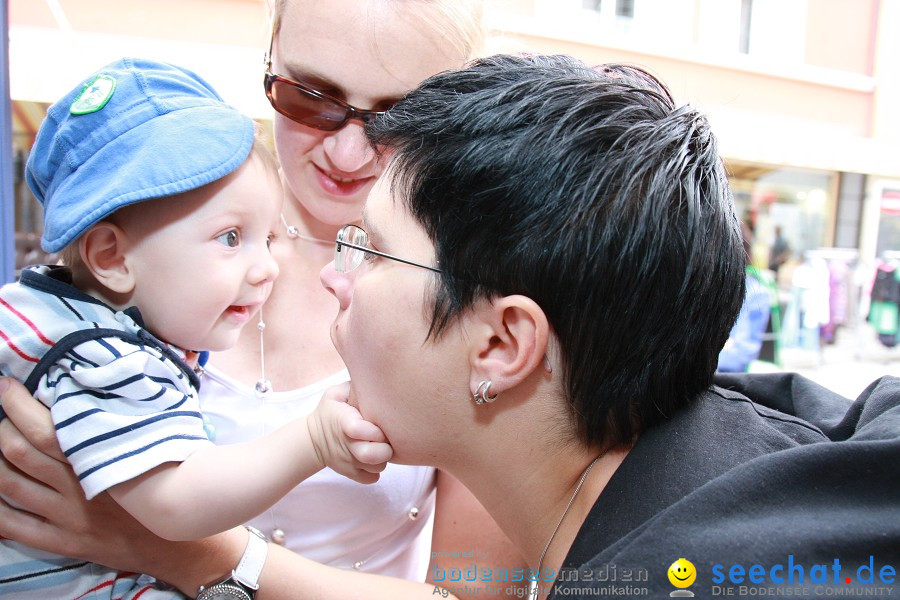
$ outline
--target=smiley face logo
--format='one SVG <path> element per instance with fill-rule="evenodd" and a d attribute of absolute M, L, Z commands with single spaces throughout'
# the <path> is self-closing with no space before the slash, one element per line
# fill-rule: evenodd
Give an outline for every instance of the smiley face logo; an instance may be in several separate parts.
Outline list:
<path fill-rule="evenodd" d="M 679 558 L 668 568 L 668 578 L 672 585 L 678 588 L 686 588 L 694 583 L 697 574 L 696 569 L 692 563 L 684 558 Z"/>

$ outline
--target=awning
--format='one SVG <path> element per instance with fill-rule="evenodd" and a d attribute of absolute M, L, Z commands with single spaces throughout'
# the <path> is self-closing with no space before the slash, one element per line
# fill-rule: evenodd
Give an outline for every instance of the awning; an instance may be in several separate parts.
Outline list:
<path fill-rule="evenodd" d="M 259 119 L 270 119 L 272 112 L 263 92 L 263 50 L 244 47 L 99 33 L 88 33 L 38 27 L 12 26 L 10 30 L 10 94 L 14 101 L 51 104 L 68 92 L 83 77 L 123 56 L 132 56 L 170 62 L 193 70 L 209 81 L 225 100 L 252 117 Z M 29 116 L 22 116 L 22 126 L 28 128 L 33 124 Z"/>

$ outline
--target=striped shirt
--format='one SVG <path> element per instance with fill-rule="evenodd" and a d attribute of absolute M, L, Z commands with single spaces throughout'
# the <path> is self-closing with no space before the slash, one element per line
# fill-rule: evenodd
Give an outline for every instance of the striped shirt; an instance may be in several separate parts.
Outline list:
<path fill-rule="evenodd" d="M 183 599 L 187 597 L 144 575 L 118 572 L 102 565 L 56 556 L 19 545 L 9 540 L 3 540 L 0 544 L 0 598 L 19 600 L 167 600 Z"/>
<path fill-rule="evenodd" d="M 50 410 L 61 448 L 74 469 L 88 499 L 121 482 L 127 481 L 167 462 L 181 462 L 193 453 L 212 444 L 205 434 L 197 396 L 198 378 L 184 361 L 185 352 L 158 339 L 143 328 L 140 315 L 135 307 L 119 312 L 73 287 L 68 269 L 55 266 L 41 266 L 24 269 L 19 281 L 0 288 L 0 375 L 16 377 Z M 35 557 L 19 553 L 10 541 L 0 542 L 0 597 L 6 593 L 8 584 L 36 571 Z M 66 558 L 54 561 L 41 553 L 40 563 L 50 560 L 55 574 L 77 566 Z M 89 570 L 99 569 L 88 564 Z"/>

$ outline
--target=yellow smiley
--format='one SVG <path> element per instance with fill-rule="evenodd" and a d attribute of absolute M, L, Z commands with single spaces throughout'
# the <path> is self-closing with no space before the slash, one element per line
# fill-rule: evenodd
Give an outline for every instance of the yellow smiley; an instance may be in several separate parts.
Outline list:
<path fill-rule="evenodd" d="M 669 567 L 668 574 L 668 578 L 672 585 L 678 588 L 686 588 L 693 584 L 696 578 L 697 573 L 693 564 L 684 558 L 680 558 Z"/>

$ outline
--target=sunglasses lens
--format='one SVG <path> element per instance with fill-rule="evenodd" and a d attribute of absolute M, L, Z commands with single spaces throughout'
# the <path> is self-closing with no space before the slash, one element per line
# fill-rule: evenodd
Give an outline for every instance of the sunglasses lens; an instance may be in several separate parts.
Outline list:
<path fill-rule="evenodd" d="M 310 92 L 284 81 L 273 79 L 268 87 L 268 96 L 273 108 L 283 115 L 299 123 L 322 130 L 331 131 L 339 129 L 345 124 L 348 118 L 348 112 L 346 108 L 326 98 L 319 97 Z"/>

